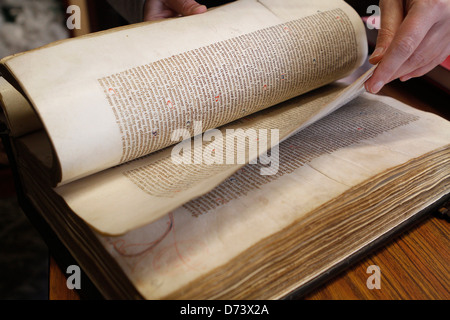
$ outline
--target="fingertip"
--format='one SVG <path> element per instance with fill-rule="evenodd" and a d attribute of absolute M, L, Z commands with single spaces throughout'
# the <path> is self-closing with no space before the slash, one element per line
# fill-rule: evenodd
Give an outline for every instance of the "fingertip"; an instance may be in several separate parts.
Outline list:
<path fill-rule="evenodd" d="M 381 60 L 382 58 L 381 56 L 377 57 L 371 57 L 373 56 L 369 57 L 369 60 L 368 60 L 370 64 L 374 65 L 378 64 Z"/>
<path fill-rule="evenodd" d="M 207 11 L 207 7 L 204 5 L 200 5 L 200 8 L 199 6 L 197 10 L 199 13 L 203 13 Z"/>
<path fill-rule="evenodd" d="M 413 77 L 410 75 L 407 75 L 403 76 L 399 78 L 401 82 L 405 82 L 411 79 Z"/>
<path fill-rule="evenodd" d="M 205 5 L 201 5 L 199 4 L 195 6 L 191 9 L 191 14 L 198 14 L 205 13 L 207 11 L 207 7 Z"/>
<path fill-rule="evenodd" d="M 384 85 L 384 82 L 382 81 L 376 81 L 374 84 L 371 78 L 364 84 L 364 86 L 367 92 L 374 94 L 376 94 L 380 92 Z"/>
<path fill-rule="evenodd" d="M 176 12 L 172 11 L 174 10 L 166 9 L 168 10 L 163 10 L 159 12 L 151 11 L 145 14 L 144 17 L 144 21 L 156 21 L 163 20 L 169 18 L 171 18 L 177 16 Z"/>
<path fill-rule="evenodd" d="M 377 47 L 369 58 L 369 62 L 374 65 L 375 65 L 380 62 L 383 56 L 385 50 L 383 47 L 379 47 L 378 49 Z"/>

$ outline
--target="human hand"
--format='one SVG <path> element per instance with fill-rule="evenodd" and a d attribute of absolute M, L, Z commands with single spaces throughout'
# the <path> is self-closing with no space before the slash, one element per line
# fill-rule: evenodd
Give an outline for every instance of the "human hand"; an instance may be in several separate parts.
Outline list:
<path fill-rule="evenodd" d="M 206 6 L 200 4 L 193 0 L 146 0 L 144 7 L 144 21 L 151 21 L 174 17 L 182 15 L 185 16 L 203 13 L 207 11 Z"/>
<path fill-rule="evenodd" d="M 369 60 L 370 63 L 375 64 L 379 63 L 371 78 L 365 84 L 367 92 L 378 93 L 384 85 L 398 78 L 402 81 L 406 81 L 414 77 L 419 77 L 427 73 L 446 59 L 450 54 L 450 0 L 380 0 L 381 18 L 381 27 L 379 31 L 376 48 Z"/>

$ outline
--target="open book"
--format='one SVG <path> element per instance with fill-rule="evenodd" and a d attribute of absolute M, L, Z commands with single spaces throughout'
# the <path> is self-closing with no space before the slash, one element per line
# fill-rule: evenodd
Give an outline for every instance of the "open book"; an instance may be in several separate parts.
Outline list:
<path fill-rule="evenodd" d="M 367 48 L 364 26 L 359 16 L 344 1 L 243 0 L 209 10 L 206 14 L 126 27 L 69 40 L 1 60 L 0 93 L 23 191 L 106 297 L 161 299 L 243 299 L 283 298 L 324 274 L 448 194 L 450 125 L 446 120 L 413 109 L 393 100 L 364 93 L 363 85 L 370 71 L 349 86 L 335 81 L 353 73 L 366 60 Z"/>

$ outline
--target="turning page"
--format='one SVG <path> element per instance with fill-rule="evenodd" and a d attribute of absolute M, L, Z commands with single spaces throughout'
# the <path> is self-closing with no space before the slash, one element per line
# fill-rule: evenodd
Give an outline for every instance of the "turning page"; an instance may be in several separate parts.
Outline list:
<path fill-rule="evenodd" d="M 208 192 L 245 165 L 263 163 L 260 175 L 268 177 L 278 174 L 279 160 L 282 156 L 279 152 L 278 144 L 302 129 L 340 107 L 363 91 L 363 84 L 372 71 L 372 69 L 350 86 L 336 85 L 326 86 L 278 105 L 240 119 L 214 130 L 210 130 L 191 139 L 184 140 L 174 147 L 170 147 L 137 160 L 104 171 L 56 188 L 56 192 L 61 195 L 72 210 L 97 231 L 106 234 L 121 234 L 154 221 L 191 200 Z M 194 122 L 193 126 L 200 126 L 196 131 L 201 133 L 201 124 Z"/>
<path fill-rule="evenodd" d="M 315 1 L 243 0 L 210 10 L 205 14 L 136 25 L 112 31 L 69 40 L 2 60 L 3 67 L 26 95 L 40 118 L 52 142 L 60 167 L 60 185 L 152 153 L 175 143 L 171 138 L 174 129 L 190 129 L 195 121 L 202 121 L 202 132 L 225 124 L 325 85 L 346 75 L 362 64 L 366 57 L 367 47 L 364 26 L 357 13 L 342 0 Z"/>

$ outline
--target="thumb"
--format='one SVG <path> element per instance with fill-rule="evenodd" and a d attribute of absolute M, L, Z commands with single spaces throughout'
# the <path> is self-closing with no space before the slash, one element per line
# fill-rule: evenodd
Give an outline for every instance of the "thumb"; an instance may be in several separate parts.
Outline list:
<path fill-rule="evenodd" d="M 377 40 L 376 47 L 373 53 L 369 59 L 370 64 L 377 64 L 382 58 L 387 49 L 390 45 L 396 33 L 404 18 L 404 14 L 403 1 L 393 0 L 380 0 L 381 21 L 381 25 L 378 31 L 378 35 Z"/>
<path fill-rule="evenodd" d="M 166 1 L 167 7 L 168 7 L 177 13 L 181 15 L 185 16 L 203 13 L 207 11 L 207 10 L 206 6 L 202 5 L 197 2 L 193 0 L 168 0 Z"/>

